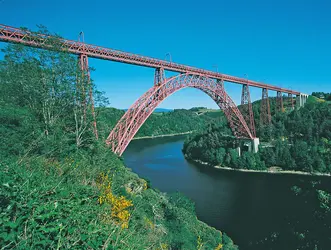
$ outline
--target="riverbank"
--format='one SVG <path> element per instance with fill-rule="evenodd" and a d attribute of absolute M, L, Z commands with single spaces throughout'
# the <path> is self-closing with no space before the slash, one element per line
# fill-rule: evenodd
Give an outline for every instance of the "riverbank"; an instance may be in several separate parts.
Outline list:
<path fill-rule="evenodd" d="M 193 159 L 189 159 L 187 160 L 193 161 L 200 164 L 210 166 L 217 169 L 232 171 L 243 172 L 261 173 L 276 174 L 290 174 L 299 175 L 318 176 L 331 176 L 331 174 L 329 173 L 312 173 L 300 171 L 280 170 L 275 170 L 275 168 L 273 167 L 271 167 L 266 170 L 260 170 L 240 169 L 234 169 L 229 167 L 225 167 L 219 166 L 218 165 L 214 166 L 211 164 L 198 160 Z"/>
<path fill-rule="evenodd" d="M 190 131 L 181 133 L 168 134 L 160 135 L 150 136 L 136 137 L 131 140 L 149 139 L 160 138 L 164 137 L 168 137 L 177 136 L 190 134 L 194 132 L 195 131 Z"/>

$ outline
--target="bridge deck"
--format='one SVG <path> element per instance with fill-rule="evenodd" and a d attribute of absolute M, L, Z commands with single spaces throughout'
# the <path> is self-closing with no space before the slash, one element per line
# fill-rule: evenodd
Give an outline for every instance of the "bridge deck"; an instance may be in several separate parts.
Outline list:
<path fill-rule="evenodd" d="M 165 70 L 182 73 L 192 73 L 201 74 L 208 77 L 238 84 L 246 84 L 253 87 L 264 88 L 275 91 L 279 91 L 283 93 L 290 93 L 294 95 L 298 95 L 301 93 L 299 92 L 259 82 L 215 72 L 201 69 L 185 65 L 135 54 L 112 49 L 102 47 L 84 43 L 78 41 L 74 41 L 60 38 L 60 44 L 61 48 L 75 54 L 85 54 L 91 57 L 96 58 L 130 64 L 154 68 L 164 68 Z M 50 36 L 42 34 L 30 32 L 25 30 L 12 27 L 0 24 L 0 41 L 4 42 L 24 44 L 23 45 L 40 48 L 47 48 L 50 40 L 55 38 Z"/>

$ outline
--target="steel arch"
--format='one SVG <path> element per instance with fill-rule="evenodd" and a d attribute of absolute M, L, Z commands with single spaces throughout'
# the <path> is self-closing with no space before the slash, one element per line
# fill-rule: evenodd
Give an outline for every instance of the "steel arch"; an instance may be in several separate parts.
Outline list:
<path fill-rule="evenodd" d="M 237 107 L 230 97 L 227 94 L 222 86 L 214 80 L 203 75 L 189 73 L 185 73 L 167 79 L 162 83 L 151 88 L 136 101 L 127 111 L 122 117 L 106 139 L 106 143 L 111 146 L 113 151 L 121 156 L 129 143 L 142 125 L 160 103 L 175 92 L 181 89 L 189 87 L 200 89 L 211 97 L 224 112 L 234 135 L 239 138 L 248 138 L 252 139 L 253 137 L 242 115 Z"/>

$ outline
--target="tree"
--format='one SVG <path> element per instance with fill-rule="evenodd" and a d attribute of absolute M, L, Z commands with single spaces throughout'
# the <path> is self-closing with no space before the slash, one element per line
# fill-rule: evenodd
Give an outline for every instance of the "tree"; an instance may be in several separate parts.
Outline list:
<path fill-rule="evenodd" d="M 91 122 L 92 118 L 90 114 L 87 110 L 90 106 L 91 101 L 88 97 L 89 86 L 93 87 L 84 76 L 79 68 L 76 56 L 70 54 L 59 49 L 59 38 L 48 39 L 47 43 L 53 50 L 45 50 L 27 47 L 20 45 L 9 45 L 1 51 L 5 54 L 4 60 L 0 62 L 0 86 L 3 91 L 0 95 L 0 102 L 8 105 L 17 106 L 28 109 L 35 118 L 37 122 L 34 126 L 43 130 L 42 136 L 38 139 L 38 143 L 31 143 L 33 149 L 44 153 L 56 150 L 63 152 L 73 149 L 71 143 L 73 139 L 76 143 L 76 149 L 82 147 L 87 147 L 93 143 L 93 138 Z M 41 26 L 43 34 L 49 34 L 45 28 Z"/>
<path fill-rule="evenodd" d="M 226 155 L 226 151 L 225 148 L 220 148 L 216 150 L 216 156 L 215 156 L 217 164 L 222 165 L 224 163 L 224 159 Z"/>
<path fill-rule="evenodd" d="M 230 166 L 233 168 L 239 168 L 239 156 L 237 150 L 233 149 L 229 149 L 229 153 L 231 157 L 231 161 Z"/>
<path fill-rule="evenodd" d="M 262 146 L 259 150 L 259 154 L 261 157 L 265 162 L 265 163 L 268 167 L 275 166 L 276 164 L 276 157 L 275 152 L 273 148 L 268 147 L 262 148 Z"/>

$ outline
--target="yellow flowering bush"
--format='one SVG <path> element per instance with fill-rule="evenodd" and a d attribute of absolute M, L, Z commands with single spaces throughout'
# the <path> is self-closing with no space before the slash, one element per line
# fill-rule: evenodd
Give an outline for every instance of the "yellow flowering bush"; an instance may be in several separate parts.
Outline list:
<path fill-rule="evenodd" d="M 216 246 L 215 250 L 221 250 L 223 246 L 220 242 L 217 247 Z"/>
<path fill-rule="evenodd" d="M 198 236 L 197 243 L 197 248 L 198 250 L 202 248 L 203 245 L 202 240 L 200 236 Z"/>
<path fill-rule="evenodd" d="M 145 181 L 143 185 L 143 189 L 144 191 L 147 190 L 147 182 Z"/>
<path fill-rule="evenodd" d="M 125 198 L 127 197 L 121 196 L 117 196 L 112 193 L 111 179 L 109 178 L 108 174 L 106 174 L 102 173 L 99 178 L 97 185 L 101 193 L 98 199 L 99 204 L 109 204 L 111 207 L 111 212 L 110 217 L 123 228 L 128 228 L 129 219 L 130 217 L 130 213 L 127 209 L 133 205 L 132 201 L 131 201 Z M 108 216 L 105 216 L 105 219 L 108 220 Z"/>
<path fill-rule="evenodd" d="M 163 250 L 167 250 L 168 249 L 168 245 L 165 243 L 161 243 L 160 247 L 162 247 L 157 249 Z"/>

